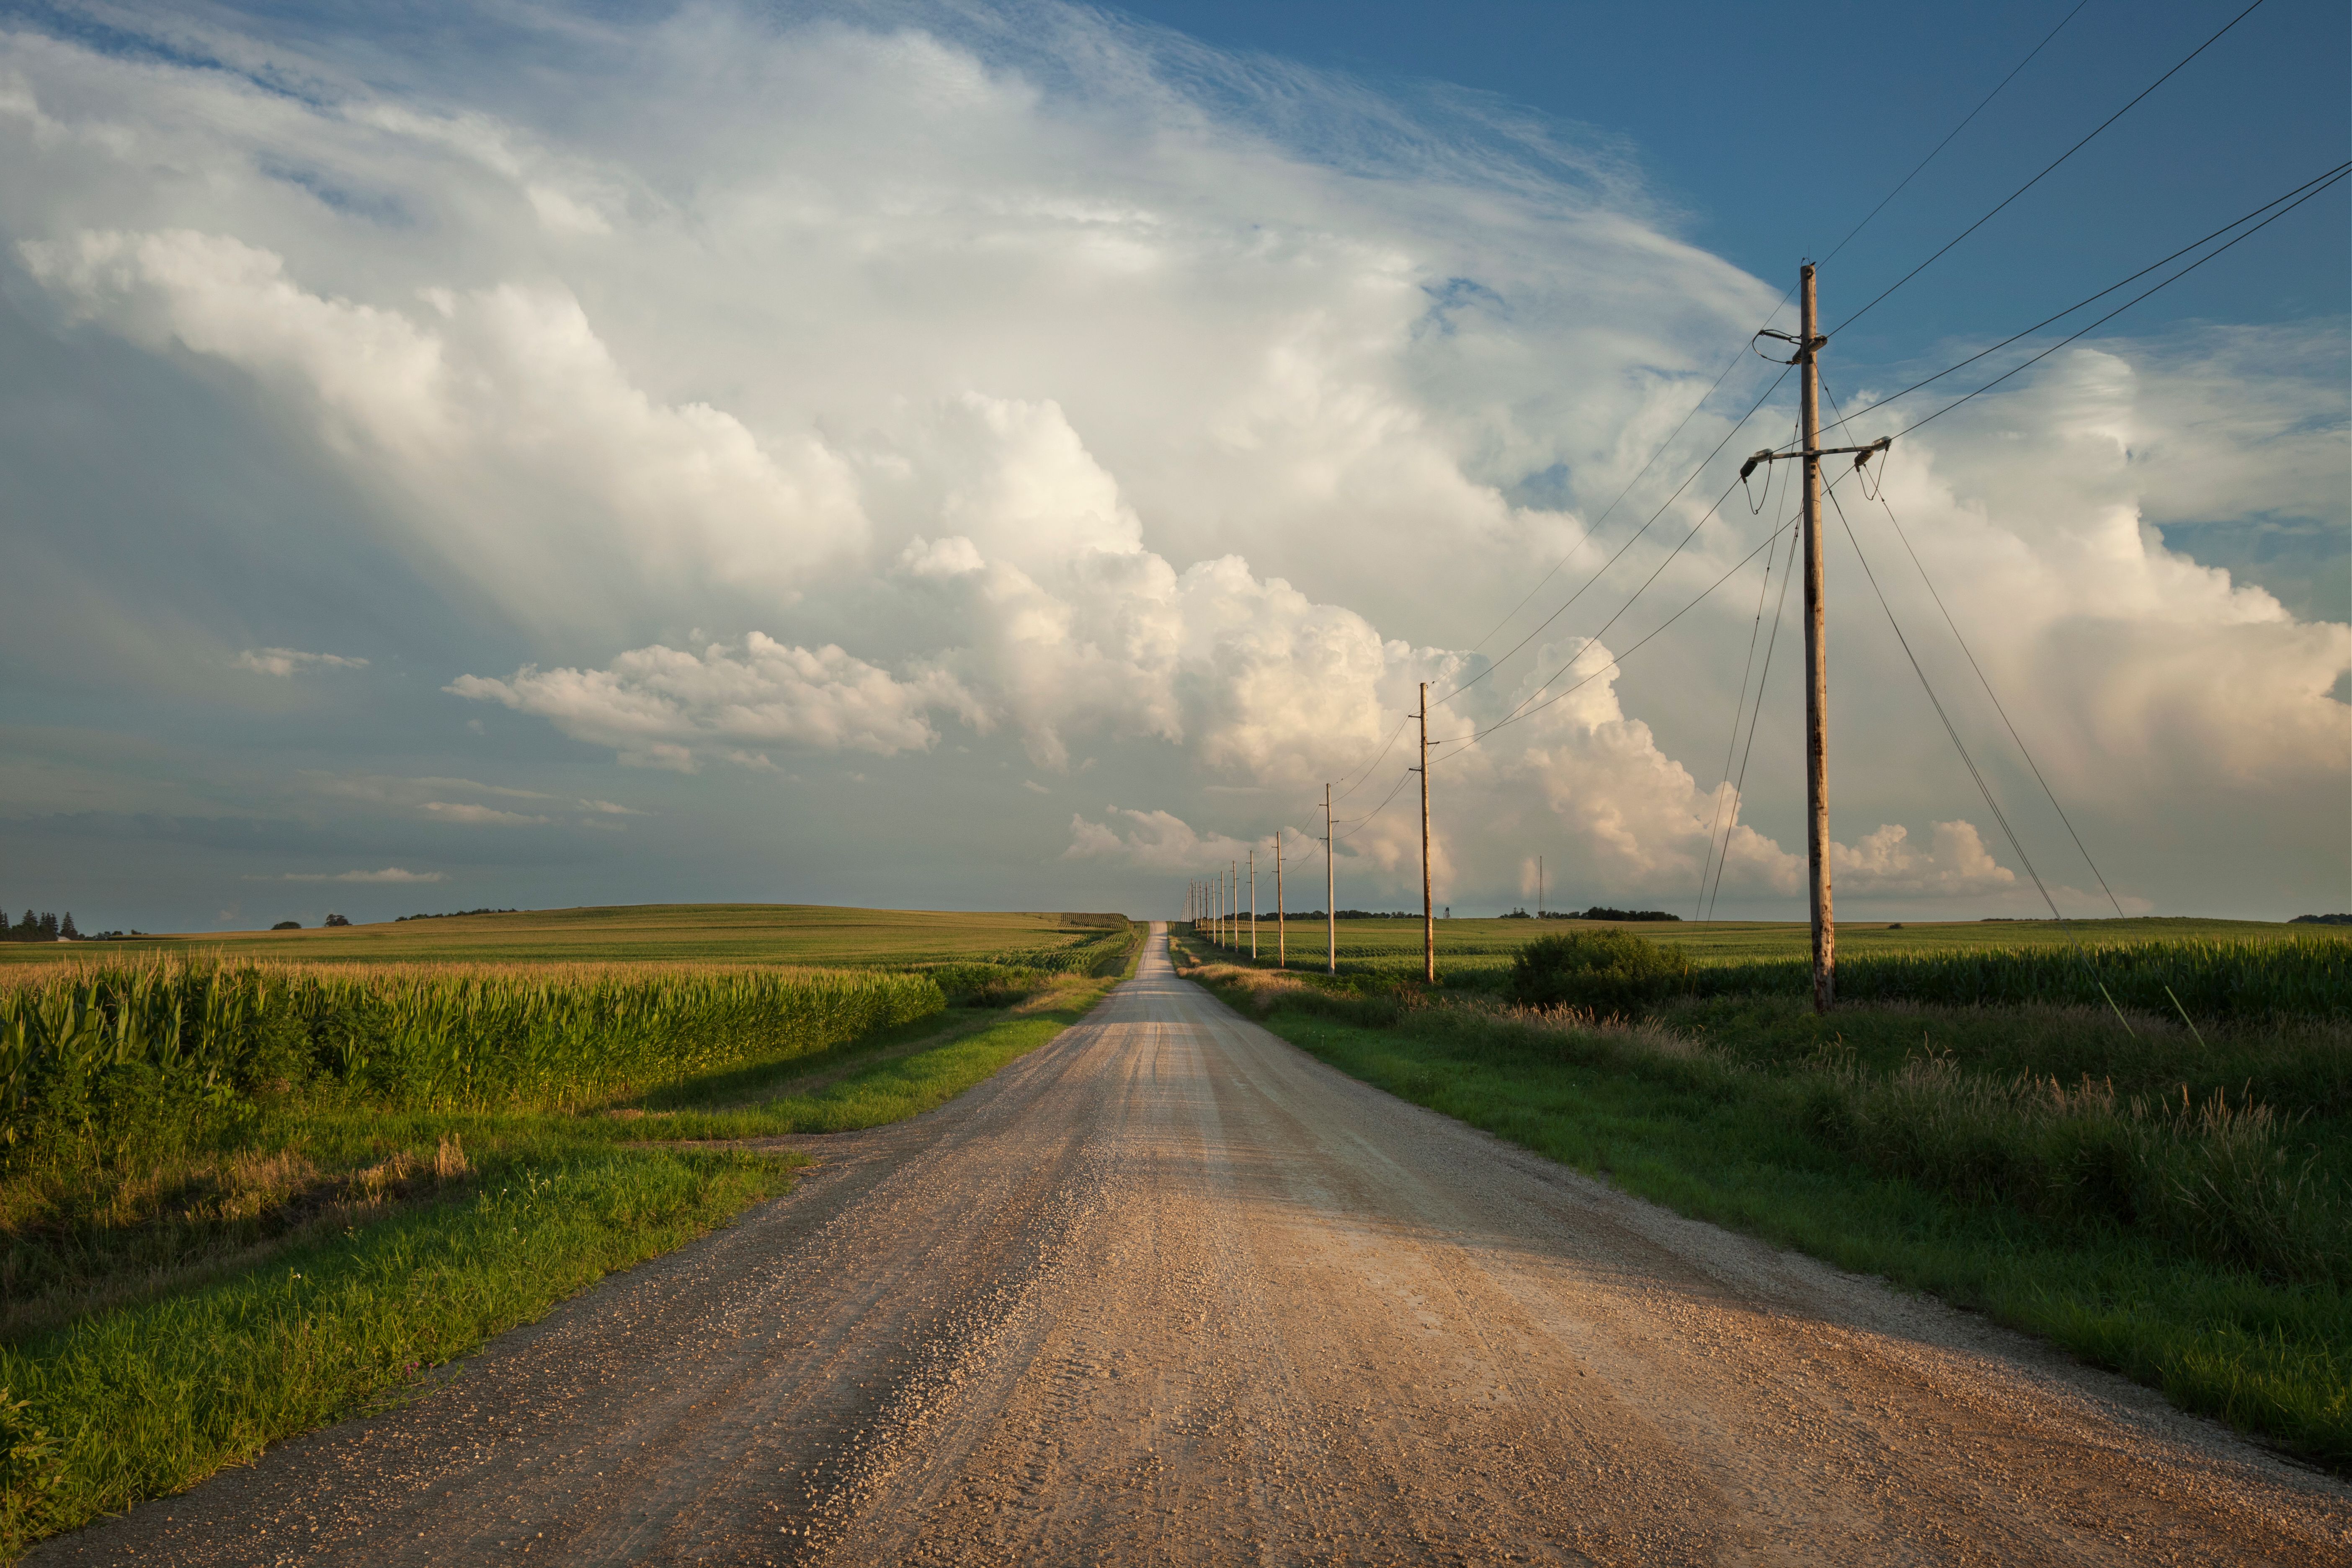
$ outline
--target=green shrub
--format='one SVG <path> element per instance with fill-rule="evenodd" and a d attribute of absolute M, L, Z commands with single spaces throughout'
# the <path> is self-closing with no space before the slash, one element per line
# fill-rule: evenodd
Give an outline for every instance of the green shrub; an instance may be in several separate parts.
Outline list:
<path fill-rule="evenodd" d="M 1623 931 L 1585 931 L 1542 937 L 1522 946 L 1516 954 L 1511 972 L 1511 994 L 1522 1005 L 1540 1007 L 1571 1005 L 1605 1014 L 1634 1009 L 1685 986 L 1690 970 L 1688 959 L 1681 952 Z"/>

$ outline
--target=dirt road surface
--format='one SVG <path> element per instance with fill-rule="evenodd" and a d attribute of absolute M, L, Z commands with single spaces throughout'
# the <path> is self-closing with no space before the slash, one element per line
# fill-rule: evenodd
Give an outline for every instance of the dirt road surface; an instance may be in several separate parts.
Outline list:
<path fill-rule="evenodd" d="M 2352 1491 L 1975 1319 L 1648 1206 L 1325 1068 L 1173 976 L 1156 936 L 1139 975 L 1081 1025 L 941 1111 L 875 1133 L 800 1141 L 822 1161 L 793 1195 L 677 1254 L 609 1280 L 474 1359 L 448 1386 L 406 1408 L 279 1446 L 257 1463 L 43 1549 L 39 1563 L 2125 1563 L 2352 1562 Z"/>

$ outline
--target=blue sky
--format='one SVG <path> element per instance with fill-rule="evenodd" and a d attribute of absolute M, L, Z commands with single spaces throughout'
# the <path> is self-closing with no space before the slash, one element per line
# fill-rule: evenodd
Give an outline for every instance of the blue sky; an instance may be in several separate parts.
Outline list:
<path fill-rule="evenodd" d="M 1826 252 L 2064 13 L 2020 7 L 1134 6 L 907 3 L 881 5 L 374 9 L 20 8 L 0 40 L 0 446 L 11 574 L 0 586 L 0 902 L 72 910 L 85 928 L 210 929 L 444 908 L 705 899 L 1160 911 L 1191 873 L 1279 832 L 1301 857 L 1325 779 L 1383 795 L 1398 759 L 1376 757 L 1420 680 L 1458 684 L 1599 573 L 1589 595 L 1448 710 L 1476 725 L 1575 685 L 1574 693 L 1440 767 L 1441 890 L 1465 912 L 1522 902 L 1541 853 L 1558 900 L 1685 907 L 1724 857 L 1722 913 L 1798 914 L 1795 653 L 1780 645 L 1733 832 L 1725 781 L 1780 491 L 1706 515 L 1741 451 L 1786 436 L 1787 388 L 1736 431 L 1773 368 L 1745 361 L 1646 477 L 1635 475 L 1812 252 Z M 1859 496 L 1853 525 L 2036 864 L 2070 913 L 2107 907 L 1901 552 L 1900 521 L 2127 909 L 2284 916 L 2352 898 L 2345 195 L 2340 185 L 2167 293 L 1897 447 L 1881 511 Z M 2274 0 L 1832 348 L 1830 384 L 1853 408 L 2051 312 L 2347 156 L 2343 8 Z M 1937 728 L 1847 545 L 1832 536 L 1832 651 L 1841 906 L 1858 918 L 2035 912 L 2032 881 Z M 1822 275 L 1832 325 L 2168 68 L 2232 11 L 2095 0 Z M 1391 905 L 1417 883 L 1410 814 L 1391 809 L 1341 845 L 1342 902 Z M 1795 27 L 1823 39 L 1799 84 Z M 1486 636 L 1560 561 L 1523 616 Z"/>
<path fill-rule="evenodd" d="M 1614 139 L 1658 198 L 1680 210 L 1679 233 L 1763 278 L 1780 278 L 1804 255 L 1824 255 L 2036 46 L 2073 5 L 1715 5 L 1351 4 L 1303 0 L 1275 5 L 1165 0 L 1119 9 L 1215 45 L 1348 71 L 1406 93 L 1441 82 Z M 1943 337 L 2022 326 L 2346 157 L 2352 105 L 2344 63 L 2352 50 L 2352 12 L 2307 0 L 2270 0 L 1990 226 L 1905 290 L 1902 307 L 1844 349 L 1857 364 L 1915 353 Z M 1824 276 L 1825 312 L 1865 299 L 1945 241 L 2154 80 L 2244 7 L 2239 5 L 2090 0 Z M 2298 320 L 2340 310 L 2352 285 L 2340 237 L 2348 213 L 2343 191 L 2306 210 L 2294 241 L 2263 246 L 2151 301 L 2140 321 Z"/>

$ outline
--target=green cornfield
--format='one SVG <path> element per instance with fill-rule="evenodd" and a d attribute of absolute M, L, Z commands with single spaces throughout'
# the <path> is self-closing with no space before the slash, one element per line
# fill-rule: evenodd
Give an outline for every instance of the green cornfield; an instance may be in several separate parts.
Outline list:
<path fill-rule="evenodd" d="M 2193 1019 L 2256 1019 L 2278 1016 L 2332 1016 L 2352 1014 L 2352 943 L 2335 938 L 2264 941 L 2191 940 L 2070 947 L 2015 947 L 1840 954 L 1836 986 L 1841 1000 L 1922 1002 L 1951 1005 L 2046 1004 L 2121 1007 L 2168 1016 L 2184 1013 Z M 1698 994 L 1810 994 L 1811 974 L 1806 959 L 1700 964 L 1691 970 L 1689 987 Z"/>
<path fill-rule="evenodd" d="M 944 994 L 929 976 L 899 973 L 706 968 L 386 966 L 362 970 L 164 963 L 32 973 L 0 989 L 0 1163 L 39 1149 L 176 1142 L 228 1128 L 274 1099 L 325 1097 L 394 1110 L 575 1111 L 690 1072 L 815 1052 L 941 1010 Z"/>

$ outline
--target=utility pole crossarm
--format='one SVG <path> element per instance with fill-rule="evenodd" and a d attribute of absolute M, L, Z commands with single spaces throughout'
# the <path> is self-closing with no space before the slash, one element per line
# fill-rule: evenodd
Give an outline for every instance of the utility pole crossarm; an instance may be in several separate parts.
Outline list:
<path fill-rule="evenodd" d="M 1738 478 L 1745 481 L 1760 464 L 1787 459 L 1818 459 L 1835 455 L 1856 454 L 1854 467 L 1862 468 L 1871 457 L 1889 449 L 1894 437 L 1890 436 L 1864 445 L 1826 448 L 1811 448 L 1782 452 L 1769 448 L 1760 449 L 1745 460 Z"/>

